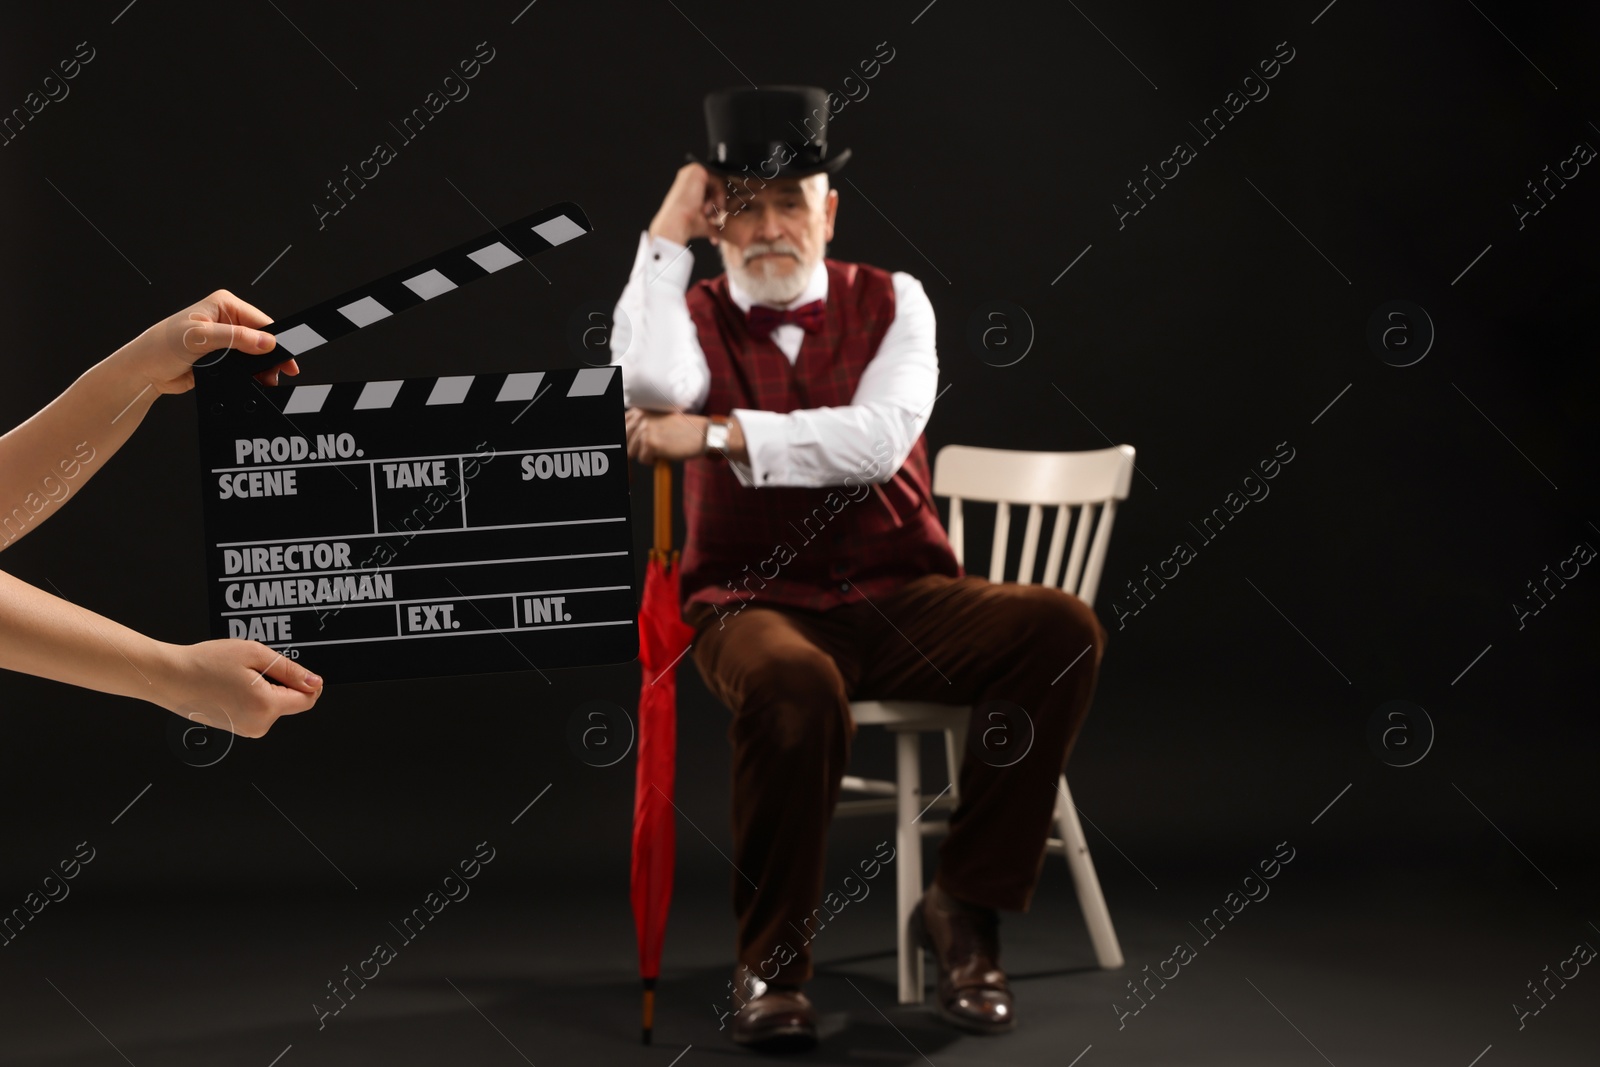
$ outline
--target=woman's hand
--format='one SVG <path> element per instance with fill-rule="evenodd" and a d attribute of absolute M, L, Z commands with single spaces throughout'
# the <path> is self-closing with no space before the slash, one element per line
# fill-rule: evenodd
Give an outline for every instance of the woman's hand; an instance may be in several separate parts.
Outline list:
<path fill-rule="evenodd" d="M 166 668 L 156 680 L 158 694 L 152 701 L 186 718 L 249 738 L 262 737 L 279 717 L 310 710 L 322 693 L 323 680 L 264 644 L 238 639 L 219 639 L 192 644 L 168 646 Z"/>
<path fill-rule="evenodd" d="M 206 298 L 152 326 L 111 356 L 130 373 L 154 386 L 159 393 L 183 393 L 194 387 L 193 365 L 210 362 L 202 359 L 209 352 L 231 348 L 250 354 L 265 354 L 275 346 L 274 336 L 259 329 L 273 322 L 265 313 L 226 290 L 217 290 Z M 291 358 L 254 376 L 265 385 L 277 385 L 279 371 L 292 375 L 299 374 L 298 364 Z"/>

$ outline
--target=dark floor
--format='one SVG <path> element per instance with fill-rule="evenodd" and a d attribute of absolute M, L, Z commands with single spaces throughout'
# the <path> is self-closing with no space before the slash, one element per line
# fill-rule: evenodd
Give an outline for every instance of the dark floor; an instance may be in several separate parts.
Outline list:
<path fill-rule="evenodd" d="M 1291 863 L 1209 943 L 1190 926 L 1223 901 L 1237 879 L 1207 874 L 1155 888 L 1113 853 L 1100 858 L 1127 965 L 1114 973 L 1095 969 L 1064 871 L 1052 858 L 1032 911 L 1003 921 L 1004 958 L 1017 994 L 1019 1030 L 1002 1038 L 973 1038 L 945 1028 L 925 1006 L 895 1004 L 891 882 L 887 878 L 815 936 L 819 975 L 809 988 L 823 1019 L 821 1047 L 796 1062 L 855 1064 L 1306 1065 L 1592 1065 L 1600 1062 L 1600 979 L 1583 968 L 1519 1026 L 1513 1002 L 1535 1007 L 1525 984 L 1561 967 L 1579 941 L 1600 945 L 1600 930 L 1572 918 L 1536 876 L 1507 865 L 1477 881 L 1411 864 L 1352 871 L 1313 862 Z M 409 944 L 388 926 L 422 898 L 362 889 L 264 897 L 174 888 L 167 898 L 113 905 L 70 898 L 49 906 L 0 955 L 0 1063 L 60 1067 L 239 1064 L 281 1067 L 434 1064 L 695 1064 L 744 1055 L 718 1029 L 716 1004 L 726 991 L 730 926 L 721 883 L 679 884 L 668 940 L 654 1047 L 639 1045 L 637 972 L 625 886 L 581 887 L 554 870 L 533 897 L 481 876 L 471 897 L 449 905 Z M 319 1023 L 314 1002 L 334 1006 L 326 985 L 387 938 L 399 952 L 342 1010 Z M 1126 982 L 1158 969 L 1181 940 L 1195 952 L 1135 1015 Z"/>

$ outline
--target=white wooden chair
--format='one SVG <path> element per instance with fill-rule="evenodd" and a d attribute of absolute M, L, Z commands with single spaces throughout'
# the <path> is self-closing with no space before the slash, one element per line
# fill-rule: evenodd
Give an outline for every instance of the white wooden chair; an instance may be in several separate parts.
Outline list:
<path fill-rule="evenodd" d="M 1094 451 L 1052 453 L 947 445 L 935 457 L 932 492 L 949 498 L 949 535 L 957 560 L 964 562 L 963 500 L 993 502 L 998 506 L 988 579 L 1003 582 L 1012 505 L 1027 504 L 1028 512 L 1017 582 L 1032 584 L 1044 506 L 1055 507 L 1055 518 L 1041 583 L 1065 589 L 1092 606 L 1102 570 L 1118 501 L 1128 498 L 1136 450 L 1127 444 Z M 896 815 L 897 922 L 900 1004 L 919 1003 L 924 999 L 923 952 L 909 940 L 907 920 L 922 892 L 922 837 L 946 831 L 946 822 L 927 816 L 953 809 L 959 801 L 958 782 L 971 706 L 913 701 L 852 701 L 851 710 L 857 724 L 881 725 L 896 735 L 897 781 L 844 776 L 843 790 L 867 795 L 867 799 L 840 799 L 835 816 Z M 1056 817 L 1061 836 L 1049 838 L 1047 850 L 1066 856 L 1098 964 L 1106 969 L 1121 967 L 1124 960 L 1064 775 L 1060 778 Z M 921 733 L 942 731 L 950 787 L 924 811 L 918 754 Z M 1061 566 L 1069 526 L 1076 523 L 1064 575 Z"/>

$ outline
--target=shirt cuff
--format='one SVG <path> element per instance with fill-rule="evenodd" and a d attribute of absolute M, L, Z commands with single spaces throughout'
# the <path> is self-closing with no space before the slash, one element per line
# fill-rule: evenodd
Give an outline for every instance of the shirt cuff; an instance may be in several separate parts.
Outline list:
<path fill-rule="evenodd" d="M 747 487 L 758 487 L 789 484 L 788 480 L 792 473 L 785 465 L 787 449 L 787 418 L 786 414 L 756 409 L 736 409 L 730 411 L 730 417 L 738 419 L 749 460 L 748 464 L 729 459 L 730 466 L 741 483 Z"/>
<path fill-rule="evenodd" d="M 661 236 L 652 237 L 647 231 L 642 231 L 639 248 L 636 257 L 636 269 L 642 272 L 646 285 L 671 285 L 679 292 L 686 291 L 694 269 L 694 258 L 686 246 Z"/>

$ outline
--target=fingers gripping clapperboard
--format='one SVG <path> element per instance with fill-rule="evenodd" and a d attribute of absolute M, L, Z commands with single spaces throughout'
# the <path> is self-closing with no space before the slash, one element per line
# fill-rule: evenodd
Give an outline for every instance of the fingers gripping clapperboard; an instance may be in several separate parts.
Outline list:
<path fill-rule="evenodd" d="M 629 662 L 639 653 L 621 371 L 606 367 L 270 387 L 252 377 L 291 356 L 314 358 L 356 330 L 388 330 L 396 347 L 407 341 L 396 315 L 591 231 L 582 209 L 564 202 L 267 327 L 278 345 L 263 357 L 229 350 L 196 366 L 211 636 L 257 640 L 321 673 L 331 684 Z"/>

